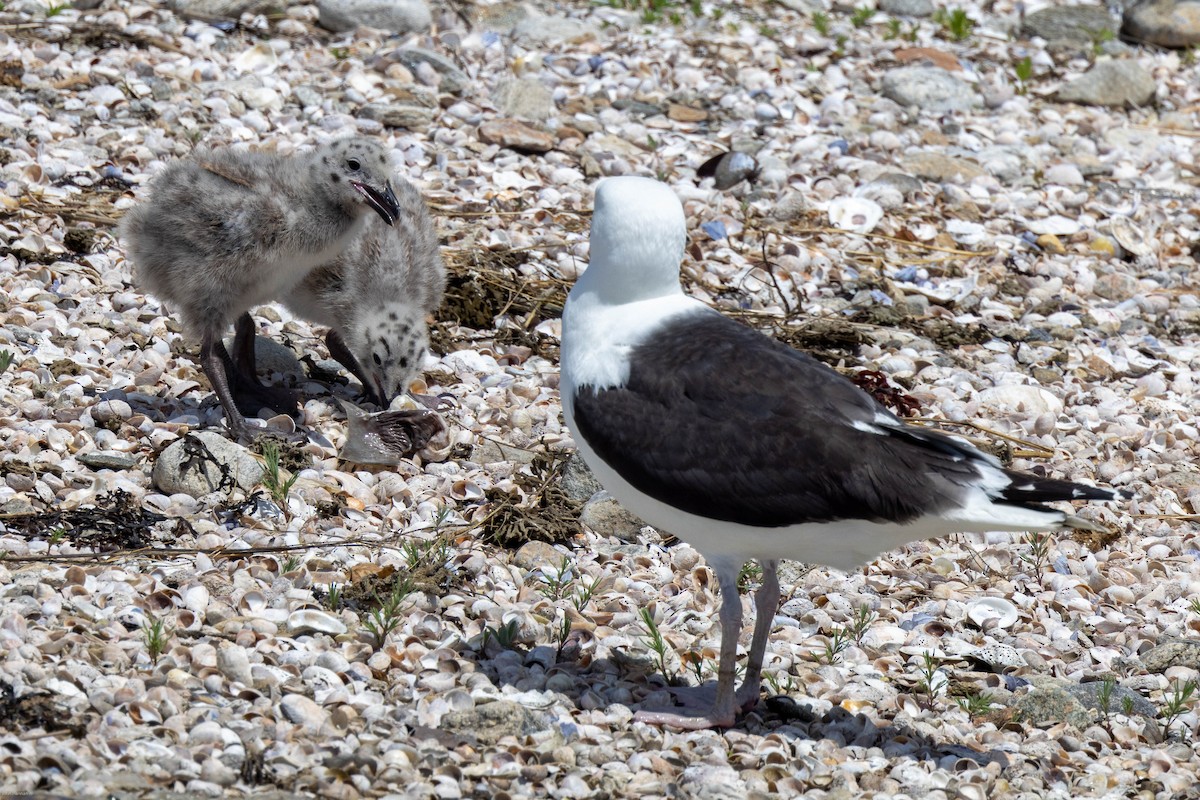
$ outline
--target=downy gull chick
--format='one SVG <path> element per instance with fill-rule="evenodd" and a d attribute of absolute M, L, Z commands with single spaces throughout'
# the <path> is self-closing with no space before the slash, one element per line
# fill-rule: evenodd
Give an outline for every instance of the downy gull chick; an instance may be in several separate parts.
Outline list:
<path fill-rule="evenodd" d="M 148 196 L 125 215 L 120 229 L 139 284 L 176 306 L 187 330 L 201 340 L 200 362 L 221 402 L 232 434 L 239 439 L 250 435 L 250 428 L 235 402 L 229 381 L 238 381 L 220 336 L 230 323 L 246 315 L 255 306 L 279 298 L 315 268 L 334 259 L 358 236 L 372 210 L 388 225 L 395 223 L 400 207 L 387 179 L 392 172 L 386 148 L 374 141 L 354 138 L 336 141 L 306 153 L 290 156 L 225 148 L 203 148 L 165 167 L 151 182 Z M 255 393 L 256 385 L 244 387 Z"/>
<path fill-rule="evenodd" d="M 586 462 L 613 496 L 635 514 L 695 545 L 715 572 L 721 596 L 721 644 L 715 702 L 702 715 L 639 711 L 637 720 L 688 728 L 732 726 L 738 710 L 752 707 L 759 697 L 762 661 L 779 597 L 777 560 L 787 558 L 850 570 L 904 544 L 957 532 L 1047 530 L 1092 525 L 1042 503 L 1063 500 L 1120 500 L 1122 493 L 1006 470 L 997 460 L 958 438 L 908 425 L 844 377 L 814 359 L 727 318 L 681 291 L 679 272 L 686 236 L 682 206 L 668 186 L 646 178 L 622 177 L 602 181 L 596 192 L 590 239 L 590 263 L 569 294 L 563 316 L 560 389 L 565 419 Z M 734 692 L 736 654 L 743 614 L 736 583 L 741 566 L 751 558 L 761 562 L 764 577 L 756 598 L 756 618 L 743 685 Z"/>
<path fill-rule="evenodd" d="M 391 180 L 399 210 L 393 225 L 369 218 L 362 233 L 334 260 L 313 270 L 278 300 L 300 317 L 328 327 L 326 341 L 330 354 L 360 380 L 368 397 L 385 410 L 395 396 L 407 390 L 416 374 L 428 345 L 427 316 L 441 304 L 447 282 L 434 224 L 419 189 L 397 174 Z M 253 336 L 253 325 L 245 326 L 239 321 L 235 355 L 240 373 L 254 376 L 253 349 L 244 339 Z"/>

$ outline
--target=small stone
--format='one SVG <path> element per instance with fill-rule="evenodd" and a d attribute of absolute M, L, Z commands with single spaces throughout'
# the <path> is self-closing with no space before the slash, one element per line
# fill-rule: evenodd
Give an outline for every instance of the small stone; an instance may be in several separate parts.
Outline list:
<path fill-rule="evenodd" d="M 598 31 L 591 23 L 559 15 L 530 15 L 517 23 L 511 33 L 516 43 L 526 47 L 550 47 L 566 43 L 575 44 L 598 39 Z"/>
<path fill-rule="evenodd" d="M 280 702 L 279 708 L 285 718 L 292 723 L 301 725 L 309 731 L 315 733 L 319 732 L 329 719 L 329 713 L 320 705 L 313 700 L 303 695 L 291 693 L 285 694 Z"/>
<path fill-rule="evenodd" d="M 1125 107 L 1145 105 L 1155 96 L 1156 84 L 1152 75 L 1138 63 L 1129 60 L 1098 62 L 1085 74 L 1072 80 L 1058 90 L 1055 99 L 1060 102 L 1069 102 L 1090 105 Z"/>
<path fill-rule="evenodd" d="M 79 462 L 93 469 L 108 469 L 117 471 L 131 469 L 138 463 L 138 457 L 129 454 L 113 451 L 94 451 L 81 454 L 76 458 Z"/>
<path fill-rule="evenodd" d="M 239 682 L 248 687 L 253 685 L 253 681 L 249 659 L 245 648 L 234 643 L 226 642 L 221 645 L 217 652 L 216 662 L 218 671 L 232 682 Z"/>
<path fill-rule="evenodd" d="M 1079 168 L 1072 164 L 1057 164 L 1044 171 L 1044 176 L 1045 183 L 1064 186 L 1082 186 L 1085 182 L 1084 177 Z"/>
<path fill-rule="evenodd" d="M 132 415 L 132 410 L 128 402 L 118 399 L 111 400 L 101 400 L 91 407 L 91 415 L 94 422 L 101 427 L 108 427 L 129 419 Z"/>
<path fill-rule="evenodd" d="M 934 6 L 931 0 L 883 0 L 880 4 L 880 10 L 893 16 L 920 17 L 928 17 L 934 13 Z"/>
<path fill-rule="evenodd" d="M 882 82 L 882 94 L 903 106 L 916 108 L 938 114 L 956 111 L 965 111 L 981 103 L 979 97 L 970 85 L 941 68 L 928 66 L 910 66 L 893 69 L 885 73 Z"/>
<path fill-rule="evenodd" d="M 581 521 L 584 525 L 600 535 L 611 536 L 621 541 L 628 542 L 635 542 L 646 523 L 623 507 L 612 497 L 601 495 L 586 503 L 581 512 Z"/>
<path fill-rule="evenodd" d="M 987 174 L 985 170 L 973 161 L 945 155 L 931 151 L 919 151 L 905 156 L 900 163 L 906 171 L 918 177 L 939 183 L 950 182 L 968 182 L 974 178 Z"/>
<path fill-rule="evenodd" d="M 540 80 L 533 78 L 520 78 L 506 81 L 498 88 L 496 96 L 497 107 L 504 116 L 515 119 L 543 122 L 553 116 L 556 111 L 552 93 Z"/>
<path fill-rule="evenodd" d="M 1183 48 L 1200 44 L 1200 3 L 1195 0 L 1151 0 L 1147 2 L 1129 4 L 1125 11 L 1122 31 L 1125 36 L 1140 44 L 1153 44 L 1166 47 Z"/>
<path fill-rule="evenodd" d="M 586 502 L 597 492 L 604 489 L 579 453 L 575 452 L 567 459 L 561 474 L 561 486 L 565 494 L 571 499 L 582 502 Z"/>
<path fill-rule="evenodd" d="M 679 104 L 673 103 L 668 106 L 667 116 L 672 120 L 680 122 L 694 123 L 706 121 L 709 116 L 708 111 Z"/>
<path fill-rule="evenodd" d="M 933 48 L 923 47 L 913 47 L 911 48 L 901 48 L 894 51 L 893 56 L 900 62 L 906 64 L 916 62 L 929 62 L 932 66 L 939 67 L 950 72 L 962 71 L 962 67 L 957 57 L 951 53 Z"/>
<path fill-rule="evenodd" d="M 359 111 L 359 117 L 377 121 L 387 127 L 418 131 L 424 131 L 428 129 L 434 120 L 434 110 L 425 106 L 405 105 L 398 105 L 387 103 L 370 103 L 363 106 Z"/>
<path fill-rule="evenodd" d="M 249 492 L 258 482 L 264 471 L 262 464 L 244 447 L 229 440 L 216 431 L 199 431 L 174 442 L 160 453 L 153 467 L 152 480 L 155 487 L 165 494 L 183 493 L 198 497 L 220 490 L 238 489 Z"/>
<path fill-rule="evenodd" d="M 1036 685 L 1023 696 L 1019 698 L 1014 708 L 1020 719 L 1036 726 L 1047 726 L 1066 722 L 1080 730 L 1087 728 L 1094 720 L 1093 714 L 1066 687 L 1070 684 L 1052 679 L 1047 685 Z M 1035 684 L 1043 682 L 1035 679 Z"/>
<path fill-rule="evenodd" d="M 1172 667 L 1184 667 L 1195 670 L 1200 668 L 1200 640 L 1178 639 L 1164 642 L 1149 650 L 1141 656 L 1141 661 L 1146 671 L 1160 674 Z"/>
<path fill-rule="evenodd" d="M 237 19 L 243 14 L 257 14 L 266 12 L 278 5 L 272 0 L 169 0 L 168 5 L 171 9 L 182 16 L 206 19 Z"/>
<path fill-rule="evenodd" d="M 225 764 L 217 758 L 210 756 L 203 761 L 200 768 L 200 780 L 215 784 L 219 786 L 228 787 L 236 783 L 239 777 L 238 772 Z"/>
<path fill-rule="evenodd" d="M 470 84 L 470 78 L 447 57 L 437 52 L 417 47 L 403 47 L 395 51 L 392 56 L 410 70 L 417 74 L 421 64 L 426 64 L 440 75 L 439 89 L 454 94 L 461 92 Z"/>
<path fill-rule="evenodd" d="M 1105 30 L 1115 34 L 1119 26 L 1104 6 L 1096 5 L 1056 5 L 1040 9 L 1025 16 L 1020 29 L 1021 35 L 1029 38 L 1038 37 L 1047 41 L 1056 41 L 1063 40 L 1090 44 Z"/>
<path fill-rule="evenodd" d="M 556 569 L 561 565 L 566 555 L 547 542 L 539 541 L 529 541 L 522 545 L 513 556 L 513 562 L 527 571 L 542 569 Z"/>
<path fill-rule="evenodd" d="M 361 26 L 375 28 L 399 34 L 424 31 L 430 28 L 432 18 L 430 10 L 424 0 L 317 0 L 318 24 L 325 29 L 335 32 L 345 32 Z"/>
<path fill-rule="evenodd" d="M 554 148 L 555 138 L 550 134 L 513 119 L 498 119 L 486 122 L 479 126 L 479 138 L 486 143 L 497 144 L 520 152 L 533 153 L 544 153 Z"/>
<path fill-rule="evenodd" d="M 284 344 L 268 337 L 256 336 L 254 341 L 256 366 L 257 371 L 260 376 L 271 376 L 275 374 L 300 378 L 305 376 L 304 368 L 297 358 L 295 352 Z M 224 343 L 227 349 L 231 349 L 233 344 L 233 336 L 223 338 Z"/>
<path fill-rule="evenodd" d="M 316 609 L 303 609 L 293 612 L 287 617 L 286 626 L 289 635 L 296 636 L 308 633 L 323 633 L 332 636 L 337 636 L 347 632 L 348 628 L 340 619 L 330 613 Z"/>
<path fill-rule="evenodd" d="M 1036 244 L 1044 250 L 1056 254 L 1063 255 L 1067 253 L 1066 249 L 1059 238 L 1054 234 L 1048 233 L 1037 236 Z"/>
<path fill-rule="evenodd" d="M 515 702 L 502 700 L 480 704 L 472 709 L 448 712 L 442 719 L 440 727 L 451 732 L 474 736 L 480 743 L 491 746 L 506 736 L 520 737 L 548 729 L 542 719 L 527 708 Z"/>
<path fill-rule="evenodd" d="M 1141 288 L 1138 280 L 1133 276 L 1123 272 L 1117 272 L 1100 276 L 1096 281 L 1093 291 L 1098 297 L 1119 302 L 1133 297 L 1139 293 Z"/>

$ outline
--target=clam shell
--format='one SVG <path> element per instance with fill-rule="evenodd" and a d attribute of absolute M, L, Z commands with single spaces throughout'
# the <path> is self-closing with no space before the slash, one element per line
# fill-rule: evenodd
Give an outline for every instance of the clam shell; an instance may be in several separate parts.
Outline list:
<path fill-rule="evenodd" d="M 348 427 L 347 436 L 339 455 L 340 460 L 363 464 L 396 465 L 420 450 L 438 433 L 445 429 L 445 425 L 438 413 L 424 409 L 387 411 L 368 414 L 347 401 L 340 401 L 347 415 Z"/>
<path fill-rule="evenodd" d="M 759 166 L 756 160 L 752 155 L 738 151 L 730 151 L 718 155 L 710 159 L 696 169 L 697 178 L 713 177 L 715 189 L 722 190 L 731 188 L 744 180 L 754 181 L 759 172 Z"/>
<path fill-rule="evenodd" d="M 1108 223 L 1111 235 L 1125 251 L 1135 257 L 1147 256 L 1153 254 L 1153 248 L 1147 240 L 1139 227 L 1127 216 L 1120 215 L 1110 218 Z"/>
<path fill-rule="evenodd" d="M 839 197 L 830 202 L 827 211 L 831 224 L 840 229 L 853 231 L 859 233 L 866 233 L 872 230 L 883 217 L 883 208 L 873 200 L 859 197 Z"/>
<path fill-rule="evenodd" d="M 1006 629 L 1013 626 L 1017 621 L 1019 617 L 1018 611 L 1014 604 L 1003 598 L 997 597 L 983 597 L 970 601 L 967 605 L 966 616 L 981 628 L 988 628 L 992 627 Z"/>

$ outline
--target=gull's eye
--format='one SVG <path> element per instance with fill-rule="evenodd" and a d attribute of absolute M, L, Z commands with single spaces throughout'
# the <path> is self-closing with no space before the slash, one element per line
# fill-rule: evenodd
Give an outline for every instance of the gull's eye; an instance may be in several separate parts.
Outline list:
<path fill-rule="evenodd" d="M 382 366 L 382 359 L 378 353 L 374 353 L 373 356 L 374 363 L 378 366 Z"/>
<path fill-rule="evenodd" d="M 348 168 L 352 171 L 359 171 L 361 168 L 361 163 L 358 159 L 352 158 L 347 160 L 346 164 Z"/>

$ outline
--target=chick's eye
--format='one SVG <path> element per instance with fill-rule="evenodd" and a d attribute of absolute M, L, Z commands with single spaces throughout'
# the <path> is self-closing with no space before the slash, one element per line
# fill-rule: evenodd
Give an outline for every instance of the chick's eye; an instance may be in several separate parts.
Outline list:
<path fill-rule="evenodd" d="M 378 366 L 382 366 L 382 359 L 378 353 L 374 353 L 373 356 L 374 363 Z"/>
<path fill-rule="evenodd" d="M 346 164 L 349 169 L 353 171 L 357 171 L 361 169 L 361 163 L 358 159 L 352 158 L 347 160 Z"/>

